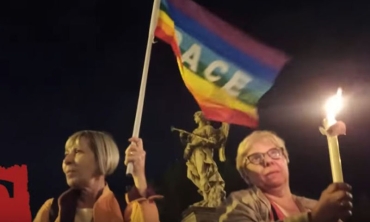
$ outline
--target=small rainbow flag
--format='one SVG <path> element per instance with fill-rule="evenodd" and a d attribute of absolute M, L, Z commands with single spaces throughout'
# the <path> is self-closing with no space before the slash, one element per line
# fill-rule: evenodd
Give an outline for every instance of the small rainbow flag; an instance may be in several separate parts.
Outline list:
<path fill-rule="evenodd" d="M 281 69 L 289 59 L 282 53 L 264 45 L 218 18 L 191 0 L 162 0 L 155 35 L 167 43 L 171 45 L 176 56 L 181 75 L 186 86 L 196 100 L 204 114 L 208 119 L 216 121 L 253 127 L 258 127 L 258 119 L 257 104 L 260 98 L 270 89 Z"/>

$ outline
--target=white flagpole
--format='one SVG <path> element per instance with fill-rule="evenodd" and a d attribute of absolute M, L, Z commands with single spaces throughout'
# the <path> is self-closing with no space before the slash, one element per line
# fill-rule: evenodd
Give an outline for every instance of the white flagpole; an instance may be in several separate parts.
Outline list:
<path fill-rule="evenodd" d="M 139 137 L 139 134 L 141 123 L 143 109 L 145 94 L 147 79 L 149 67 L 152 48 L 152 46 L 154 39 L 154 34 L 157 23 L 158 18 L 158 14 L 160 6 L 160 0 L 154 0 L 153 5 L 151 17 L 148 37 L 146 50 L 144 62 L 141 82 L 138 100 L 136 113 L 133 131 L 133 137 Z M 126 173 L 127 175 L 132 174 L 133 170 L 133 165 L 130 161 L 127 166 Z"/>

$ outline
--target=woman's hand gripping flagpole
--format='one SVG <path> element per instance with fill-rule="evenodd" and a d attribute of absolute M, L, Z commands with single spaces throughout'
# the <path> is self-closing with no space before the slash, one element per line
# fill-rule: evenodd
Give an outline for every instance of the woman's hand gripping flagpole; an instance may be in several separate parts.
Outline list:
<path fill-rule="evenodd" d="M 160 6 L 160 0 L 154 0 L 153 5 L 151 17 L 148 37 L 146 50 L 144 62 L 141 82 L 139 94 L 137 107 L 134 125 L 133 132 L 133 137 L 139 137 L 142 115 L 144 103 L 145 93 L 148 73 L 150 61 L 152 46 L 154 38 L 154 34 L 157 23 L 158 18 L 158 14 Z M 133 170 L 133 165 L 130 161 L 127 165 L 126 174 L 128 175 L 132 175 L 134 168 Z"/>

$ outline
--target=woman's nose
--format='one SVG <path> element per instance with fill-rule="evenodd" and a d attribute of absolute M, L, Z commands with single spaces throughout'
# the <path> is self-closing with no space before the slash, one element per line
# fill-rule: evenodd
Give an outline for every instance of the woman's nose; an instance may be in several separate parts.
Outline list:
<path fill-rule="evenodd" d="M 74 155 L 71 153 L 67 154 L 66 153 L 64 160 L 63 160 L 65 164 L 69 164 L 73 163 L 74 159 Z"/>
<path fill-rule="evenodd" d="M 274 160 L 269 156 L 268 155 L 264 155 L 263 160 L 263 162 L 264 166 L 268 166 L 271 165 L 271 164 Z"/>

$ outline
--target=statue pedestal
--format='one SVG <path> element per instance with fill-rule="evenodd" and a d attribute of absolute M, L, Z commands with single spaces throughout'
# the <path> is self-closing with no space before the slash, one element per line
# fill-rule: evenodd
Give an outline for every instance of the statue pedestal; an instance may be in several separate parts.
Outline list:
<path fill-rule="evenodd" d="M 182 218 L 183 218 L 181 222 L 218 222 L 218 218 L 216 212 L 216 208 L 200 207 L 195 207 L 191 206 L 182 213 Z"/>

